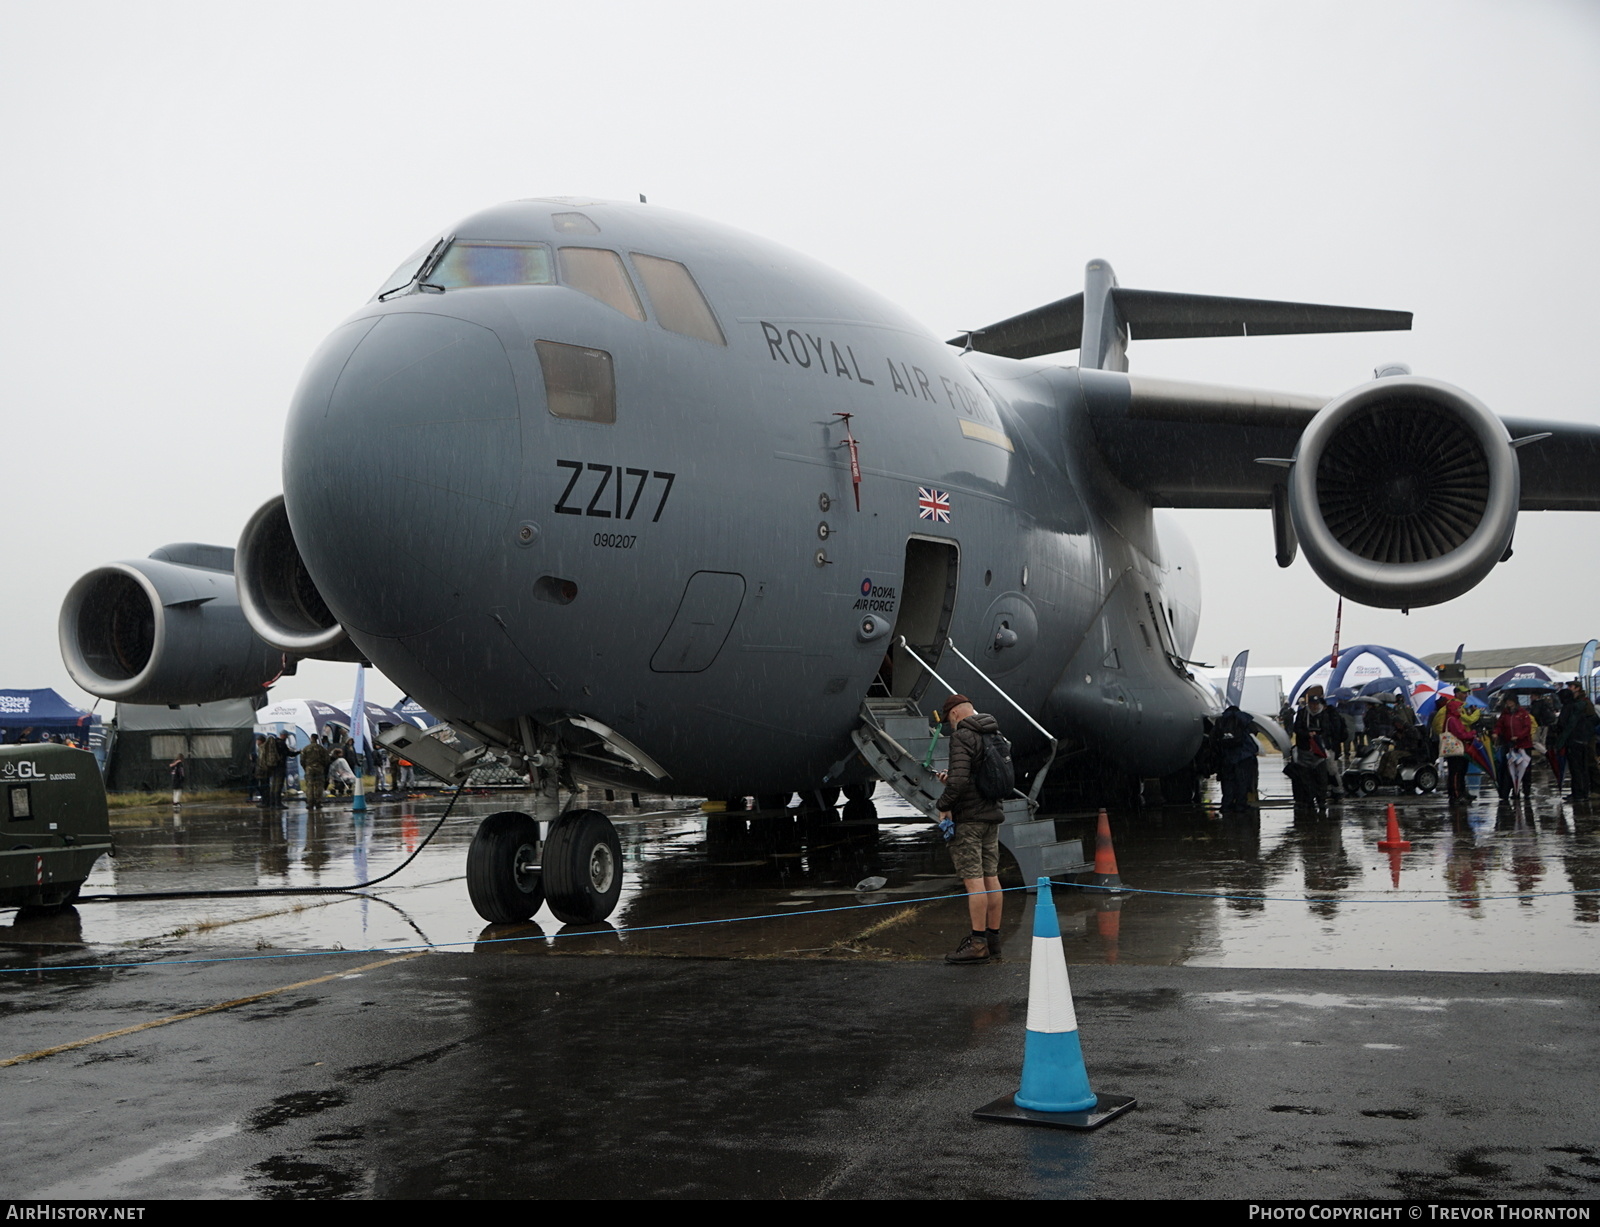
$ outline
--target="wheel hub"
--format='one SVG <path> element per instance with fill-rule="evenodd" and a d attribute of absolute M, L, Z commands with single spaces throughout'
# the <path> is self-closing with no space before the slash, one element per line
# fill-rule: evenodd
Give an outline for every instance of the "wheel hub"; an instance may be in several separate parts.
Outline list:
<path fill-rule="evenodd" d="M 540 870 L 538 850 L 535 845 L 524 843 L 518 847 L 513 859 L 513 875 L 518 889 L 526 893 L 531 893 L 538 888 L 540 880 Z"/>
<path fill-rule="evenodd" d="M 610 889 L 615 872 L 615 864 L 611 848 L 604 843 L 597 843 L 591 852 L 589 860 L 589 876 L 592 887 L 595 891 L 603 894 Z"/>

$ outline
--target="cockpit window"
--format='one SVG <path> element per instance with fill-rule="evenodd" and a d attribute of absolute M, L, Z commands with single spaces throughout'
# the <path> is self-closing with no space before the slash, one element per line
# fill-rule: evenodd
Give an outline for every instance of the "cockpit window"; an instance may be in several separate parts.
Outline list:
<path fill-rule="evenodd" d="M 718 345 L 726 345 L 725 338 L 707 302 L 686 267 L 681 263 L 653 256 L 630 253 L 654 308 L 658 322 L 666 329 Z"/>
<path fill-rule="evenodd" d="M 604 423 L 615 423 L 615 386 L 611 355 L 607 351 L 538 339 L 535 345 L 543 375 L 549 412 L 556 417 Z"/>
<path fill-rule="evenodd" d="M 545 245 L 465 240 L 458 240 L 451 245 L 426 280 L 428 284 L 440 286 L 448 290 L 492 286 L 554 284 L 550 250 Z"/>
<path fill-rule="evenodd" d="M 645 315 L 636 292 L 620 257 L 614 252 L 603 249 L 564 247 L 558 251 L 561 282 L 594 298 L 635 320 L 644 321 Z"/>
<path fill-rule="evenodd" d="M 552 214 L 551 220 L 555 230 L 559 233 L 593 235 L 600 234 L 600 227 L 584 214 L 576 211 Z"/>

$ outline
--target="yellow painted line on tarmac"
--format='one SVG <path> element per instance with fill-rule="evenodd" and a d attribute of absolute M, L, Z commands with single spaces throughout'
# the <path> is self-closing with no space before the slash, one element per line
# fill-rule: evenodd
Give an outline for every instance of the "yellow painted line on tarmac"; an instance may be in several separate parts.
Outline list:
<path fill-rule="evenodd" d="M 279 994 L 313 986 L 423 956 L 428 951 L 416 951 L 343 971 L 295 983 L 248 996 L 173 1015 L 5 1059 L 0 1059 L 0 1068 L 17 1065 L 139 1032 L 266 999 Z"/>

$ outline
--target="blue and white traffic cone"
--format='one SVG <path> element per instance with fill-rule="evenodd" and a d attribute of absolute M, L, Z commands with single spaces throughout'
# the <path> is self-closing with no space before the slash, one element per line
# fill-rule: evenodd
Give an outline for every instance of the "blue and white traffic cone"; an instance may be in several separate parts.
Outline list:
<path fill-rule="evenodd" d="M 1048 879 L 1041 879 L 1035 906 L 1026 1037 L 1021 1087 L 1015 1097 L 1017 1106 L 1040 1112 L 1084 1112 L 1095 1106 L 1098 1099 L 1090 1087 L 1082 1055 L 1060 929 Z"/>
<path fill-rule="evenodd" d="M 1013 1096 L 1007 1096 L 973 1113 L 978 1119 L 1081 1129 L 1093 1129 L 1135 1105 L 1135 1099 L 1120 1095 L 1097 1095 L 1090 1086 L 1082 1054 L 1059 925 L 1048 878 L 1040 878 L 1035 905 L 1025 1052 L 1020 1090 Z"/>

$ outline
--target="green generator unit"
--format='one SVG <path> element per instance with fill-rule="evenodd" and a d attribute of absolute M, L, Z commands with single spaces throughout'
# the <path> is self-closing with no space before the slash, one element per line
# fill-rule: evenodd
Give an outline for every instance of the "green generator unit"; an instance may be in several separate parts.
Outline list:
<path fill-rule="evenodd" d="M 90 752 L 55 744 L 0 745 L 0 907 L 53 908 L 72 903 L 99 857 L 112 849 L 105 791 L 96 760 Z"/>

